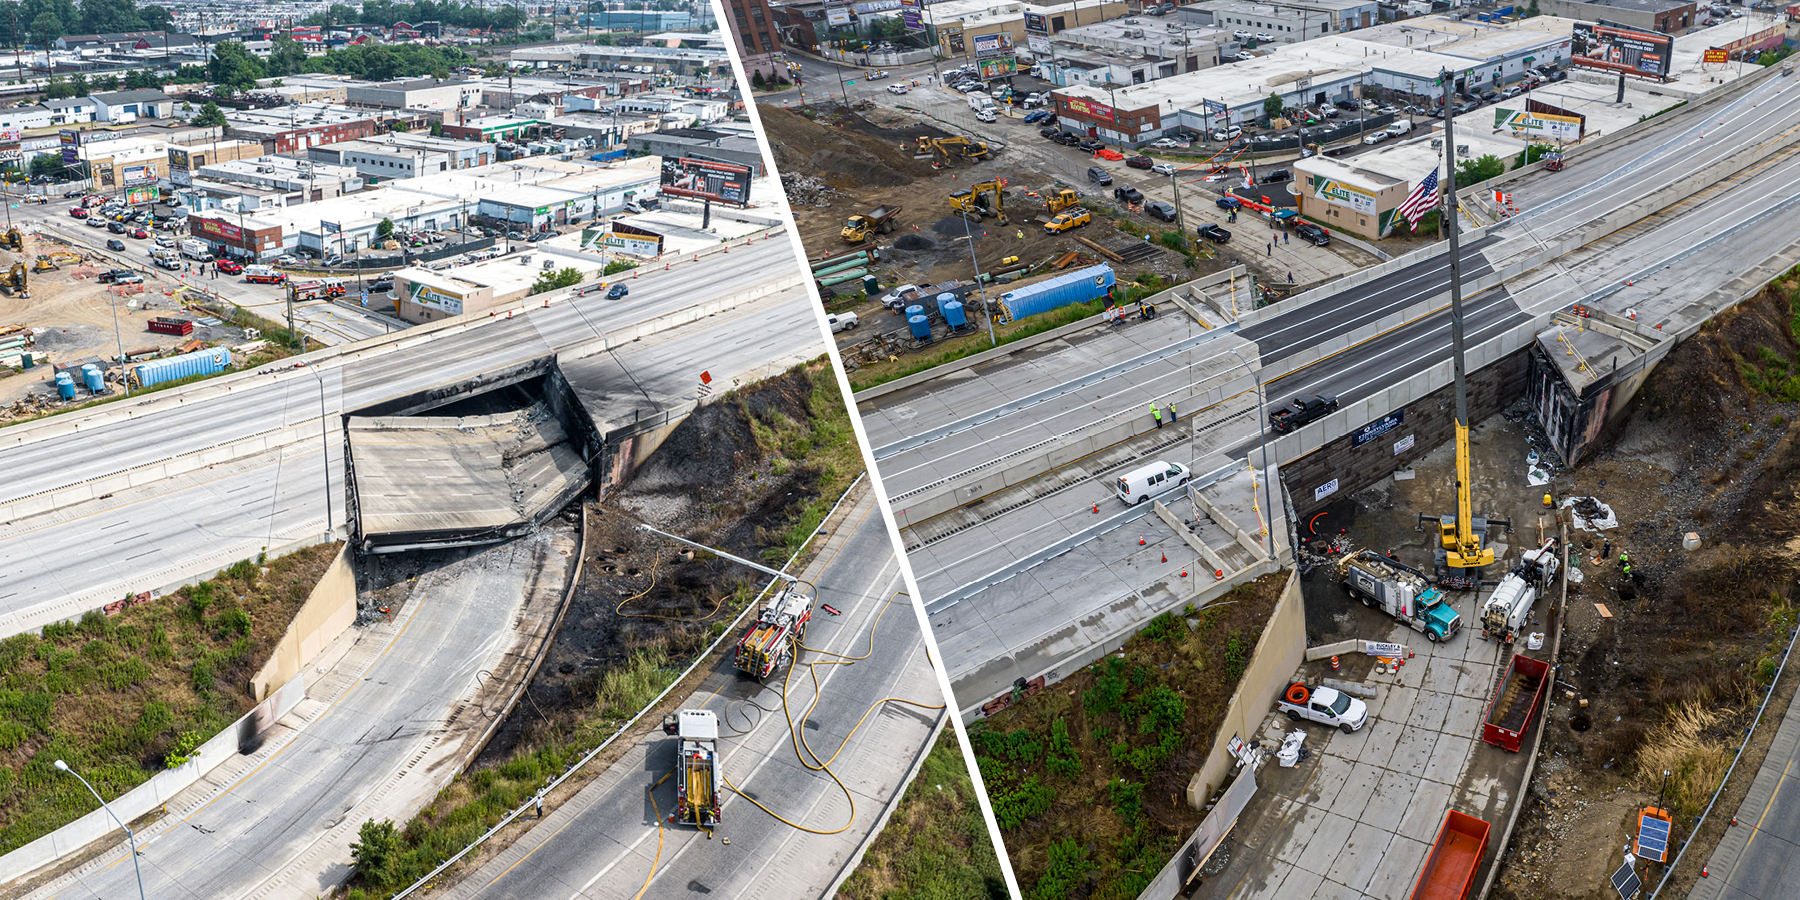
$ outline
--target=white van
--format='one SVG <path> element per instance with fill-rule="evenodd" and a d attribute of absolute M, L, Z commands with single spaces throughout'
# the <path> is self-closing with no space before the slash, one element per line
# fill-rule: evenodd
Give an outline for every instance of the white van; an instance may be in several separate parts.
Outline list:
<path fill-rule="evenodd" d="M 1408 133 L 1413 129 L 1413 125 L 1411 121 L 1407 119 L 1398 119 L 1389 125 L 1385 130 L 1391 135 L 1396 137 L 1404 135 Z"/>
<path fill-rule="evenodd" d="M 1192 477 L 1189 469 L 1183 465 L 1159 460 L 1129 471 L 1120 476 L 1115 483 L 1115 491 L 1119 499 L 1130 505 L 1144 502 L 1155 495 L 1164 493 L 1186 483 Z"/>
<path fill-rule="evenodd" d="M 970 109 L 974 111 L 979 111 L 984 108 L 995 106 L 993 98 L 988 94 L 982 91 L 972 91 L 967 96 L 967 101 Z"/>

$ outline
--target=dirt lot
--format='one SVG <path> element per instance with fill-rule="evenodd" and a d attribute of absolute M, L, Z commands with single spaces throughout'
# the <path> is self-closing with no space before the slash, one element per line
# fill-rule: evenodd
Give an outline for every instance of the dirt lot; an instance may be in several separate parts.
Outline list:
<path fill-rule="evenodd" d="M 96 279 L 102 267 L 85 264 L 27 276 L 30 299 L 0 294 L 0 325 L 22 324 L 33 332 L 33 350 L 48 353 L 50 362 L 59 365 L 78 360 L 116 357 L 122 341 L 126 353 L 144 350 L 168 351 L 197 339 L 206 341 L 208 346 L 243 341 L 243 331 L 228 326 L 199 327 L 188 337 L 150 333 L 147 326 L 151 318 L 179 313 L 183 307 L 179 298 L 163 293 L 167 285 L 148 279 L 141 293 L 100 283 Z M 19 369 L 0 366 L 0 422 L 10 417 L 21 398 L 54 396 L 54 374 L 50 368 Z M 24 254 L 0 251 L 0 271 L 21 260 L 29 267 L 39 254 L 72 250 L 67 245 L 43 236 L 27 235 Z M 116 333 L 114 319 L 115 304 L 118 316 Z"/>
<path fill-rule="evenodd" d="M 1160 617 L 1127 642 L 1124 650 L 1026 698 L 969 730 L 979 766 L 1022 890 L 1033 897 L 1135 898 L 1203 817 L 1184 802 L 1188 780 L 1204 762 L 1239 677 L 1286 581 L 1287 572 L 1278 572 L 1236 589 L 1218 603 L 1191 615 Z"/>

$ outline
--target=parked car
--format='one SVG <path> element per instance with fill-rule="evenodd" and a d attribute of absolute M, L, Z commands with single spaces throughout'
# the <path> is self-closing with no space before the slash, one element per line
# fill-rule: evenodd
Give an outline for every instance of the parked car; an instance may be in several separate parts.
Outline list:
<path fill-rule="evenodd" d="M 1224 128 L 1216 129 L 1212 132 L 1212 139 L 1216 141 L 1222 141 L 1235 140 L 1243 134 L 1243 130 L 1240 126 L 1232 125 Z"/>
<path fill-rule="evenodd" d="M 1072 133 L 1065 131 L 1060 131 L 1052 140 L 1065 146 L 1075 146 L 1079 144 L 1081 139 Z"/>
<path fill-rule="evenodd" d="M 149 232 L 141 226 L 128 232 L 130 237 L 141 240 L 149 238 Z"/>
<path fill-rule="evenodd" d="M 1137 188 L 1127 185 L 1120 185 L 1114 189 L 1113 194 L 1116 200 L 1130 204 L 1138 204 L 1143 202 L 1144 198 L 1143 194 Z"/>
<path fill-rule="evenodd" d="M 1189 142 L 1170 137 L 1164 137 L 1152 142 L 1150 146 L 1157 149 L 1185 149 L 1190 146 Z"/>
<path fill-rule="evenodd" d="M 176 246 L 176 242 L 174 238 L 166 236 L 157 236 L 153 242 L 153 246 L 164 248 L 172 248 Z"/>
<path fill-rule="evenodd" d="M 107 240 L 106 245 L 107 249 L 115 251 L 124 251 L 126 247 L 125 243 L 117 238 Z"/>
<path fill-rule="evenodd" d="M 221 273 L 233 275 L 241 274 L 244 268 L 242 264 L 236 261 L 228 259 L 220 259 L 215 261 L 217 268 Z"/>
<path fill-rule="evenodd" d="M 506 233 L 507 240 L 522 241 L 528 241 L 531 235 L 519 230 L 513 230 Z"/>
<path fill-rule="evenodd" d="M 112 281 L 115 284 L 133 284 L 142 283 L 144 279 L 143 275 L 135 272 L 120 270 L 114 270 Z"/>
<path fill-rule="evenodd" d="M 1077 145 L 1078 148 L 1086 152 L 1092 153 L 1105 148 L 1105 143 L 1095 138 L 1088 138 L 1080 141 Z"/>
<path fill-rule="evenodd" d="M 1197 228 L 1198 237 L 1220 244 L 1228 242 L 1232 233 L 1218 225 L 1208 223 Z"/>
<path fill-rule="evenodd" d="M 1258 33 L 1254 35 L 1254 39 L 1259 43 L 1267 43 L 1274 42 L 1276 38 L 1272 35 L 1267 33 Z"/>
<path fill-rule="evenodd" d="M 529 241 L 534 242 L 539 242 L 550 239 L 556 236 L 556 233 L 552 231 L 541 231 L 530 236 Z"/>
<path fill-rule="evenodd" d="M 1096 183 L 1102 186 L 1108 186 L 1112 184 L 1113 180 L 1112 176 L 1103 168 L 1096 166 L 1088 168 L 1086 175 L 1088 180 Z"/>
<path fill-rule="evenodd" d="M 1034 124 L 1052 119 L 1053 115 L 1049 110 L 1037 110 L 1026 115 L 1023 121 L 1027 124 Z"/>
<path fill-rule="evenodd" d="M 886 87 L 887 92 L 897 95 L 903 95 L 909 93 L 910 87 L 904 84 L 897 83 L 891 84 Z"/>
<path fill-rule="evenodd" d="M 1335 107 L 1343 111 L 1353 111 L 1357 108 L 1355 103 L 1349 100 L 1339 100 L 1334 103 Z"/>
<path fill-rule="evenodd" d="M 1482 103 L 1493 103 L 1502 98 L 1499 94 L 1492 90 L 1483 90 L 1476 95 Z"/>
<path fill-rule="evenodd" d="M 1041 128 L 1039 132 L 1040 136 L 1048 140 L 1056 141 L 1058 134 L 1063 133 L 1060 128 L 1053 126 Z"/>
<path fill-rule="evenodd" d="M 1218 207 L 1225 210 L 1234 210 L 1241 209 L 1242 205 L 1241 199 L 1231 194 L 1223 194 L 1215 202 Z"/>
<path fill-rule="evenodd" d="M 837 314 L 827 314 L 828 321 L 832 334 L 853 329 L 860 323 L 857 314 L 849 311 Z"/>
<path fill-rule="evenodd" d="M 1166 162 L 1159 162 L 1150 167 L 1151 171 L 1156 174 L 1166 176 L 1171 176 L 1175 173 L 1176 169 L 1174 165 Z"/>
<path fill-rule="evenodd" d="M 1127 158 L 1124 162 L 1128 167 L 1138 169 L 1152 169 L 1156 163 L 1151 157 L 1139 155 Z"/>
<path fill-rule="evenodd" d="M 1380 143 L 1389 137 L 1388 133 L 1384 131 L 1375 131 L 1365 135 L 1361 142 L 1363 145 L 1372 145 Z"/>
<path fill-rule="evenodd" d="M 77 207 L 69 209 L 68 214 L 72 217 L 78 219 L 84 219 L 89 216 L 89 212 L 86 208 Z"/>
<path fill-rule="evenodd" d="M 1292 174 L 1290 170 L 1285 168 L 1277 168 L 1264 173 L 1260 176 L 1260 182 L 1265 184 L 1280 183 L 1288 182 L 1292 180 Z"/>
<path fill-rule="evenodd" d="M 1144 212 L 1151 217 L 1166 222 L 1173 222 L 1177 220 L 1177 210 L 1172 204 L 1162 201 L 1150 201 L 1144 205 Z"/>
<path fill-rule="evenodd" d="M 299 265 L 300 261 L 297 257 L 286 254 L 282 254 L 275 259 L 275 264 L 279 266 L 286 266 L 290 267 Z"/>
<path fill-rule="evenodd" d="M 608 291 L 606 295 L 606 299 L 613 300 L 624 298 L 629 294 L 629 290 L 628 286 L 622 283 L 615 283 Z"/>
<path fill-rule="evenodd" d="M 1294 234 L 1312 244 L 1322 247 L 1330 243 L 1329 233 L 1323 228 L 1313 223 L 1301 221 L 1294 225 Z"/>
<path fill-rule="evenodd" d="M 127 233 L 128 229 L 126 225 L 117 221 L 112 221 L 106 225 L 108 231 L 114 234 L 123 234 Z"/>
<path fill-rule="evenodd" d="M 1253 39 L 1253 33 L 1246 30 L 1240 30 L 1233 31 L 1233 37 L 1239 41 L 1247 41 Z"/>

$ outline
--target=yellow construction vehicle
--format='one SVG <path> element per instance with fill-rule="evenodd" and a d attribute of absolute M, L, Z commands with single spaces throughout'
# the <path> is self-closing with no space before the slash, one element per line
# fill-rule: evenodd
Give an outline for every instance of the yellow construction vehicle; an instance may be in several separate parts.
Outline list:
<path fill-rule="evenodd" d="M 23 235 L 17 227 L 10 227 L 0 238 L 0 248 L 17 252 L 23 252 Z"/>
<path fill-rule="evenodd" d="M 29 299 L 29 294 L 27 288 L 27 268 L 23 262 L 13 264 L 7 275 L 0 282 L 0 289 L 11 295 L 24 299 Z"/>
<path fill-rule="evenodd" d="M 1009 223 L 1004 211 L 1004 180 L 995 180 L 972 185 L 968 188 L 951 193 L 948 198 L 951 208 L 967 219 L 980 222 L 984 217 L 995 217 L 1002 226 Z"/>
<path fill-rule="evenodd" d="M 1088 224 L 1091 220 L 1091 215 L 1088 210 L 1079 207 L 1067 210 L 1057 215 L 1045 225 L 1045 231 L 1052 233 L 1059 233 Z"/>
<path fill-rule="evenodd" d="M 46 255 L 50 261 L 58 267 L 79 265 L 83 260 L 80 254 L 68 251 L 53 251 Z"/>
<path fill-rule="evenodd" d="M 870 239 L 877 235 L 891 232 L 897 226 L 896 217 L 901 207 L 883 205 L 868 213 L 851 216 L 841 230 L 840 236 L 843 241 L 851 243 L 861 243 Z"/>
<path fill-rule="evenodd" d="M 1046 194 L 1044 198 L 1046 212 L 1049 216 L 1054 216 L 1079 203 L 1082 197 L 1077 191 L 1070 189 L 1061 189 L 1052 194 Z"/>
<path fill-rule="evenodd" d="M 927 136 L 921 136 L 917 139 L 918 153 L 935 153 L 947 161 L 958 159 L 978 160 L 990 155 L 987 143 L 959 136 L 944 138 L 934 138 Z"/>
<path fill-rule="evenodd" d="M 35 264 L 33 268 L 33 272 L 43 272 L 56 270 L 60 267 L 46 255 L 41 254 L 36 257 Z"/>

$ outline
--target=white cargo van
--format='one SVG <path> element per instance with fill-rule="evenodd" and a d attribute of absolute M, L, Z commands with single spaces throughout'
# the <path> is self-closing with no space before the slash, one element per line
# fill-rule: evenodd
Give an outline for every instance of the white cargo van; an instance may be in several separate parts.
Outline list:
<path fill-rule="evenodd" d="M 183 239 L 180 244 L 180 255 L 185 258 L 201 261 L 206 261 L 213 258 L 207 243 L 196 239 Z"/>
<path fill-rule="evenodd" d="M 1404 135 L 1410 132 L 1413 128 L 1412 122 L 1407 119 L 1399 119 L 1388 125 L 1386 130 L 1389 134 L 1396 137 Z"/>
<path fill-rule="evenodd" d="M 985 108 L 993 107 L 996 105 L 991 95 L 981 91 L 972 91 L 967 96 L 968 104 L 970 109 L 978 112 Z"/>
<path fill-rule="evenodd" d="M 1183 465 L 1159 460 L 1124 473 L 1116 480 L 1115 491 L 1119 499 L 1130 505 L 1144 502 L 1153 496 L 1166 492 L 1186 483 L 1191 477 L 1189 469 Z"/>

